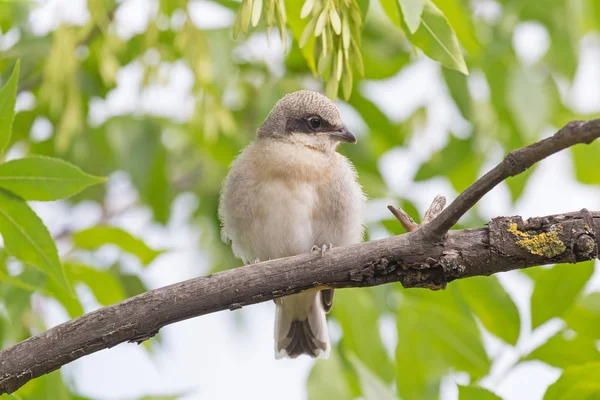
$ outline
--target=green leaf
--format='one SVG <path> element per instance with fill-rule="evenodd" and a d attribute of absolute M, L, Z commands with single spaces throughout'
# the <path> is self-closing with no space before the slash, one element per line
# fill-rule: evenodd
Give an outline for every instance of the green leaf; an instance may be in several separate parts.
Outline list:
<path fill-rule="evenodd" d="M 83 265 L 69 265 L 67 269 L 69 272 L 72 281 L 81 282 L 88 286 L 93 293 L 97 301 L 104 306 L 114 304 L 126 298 L 124 291 L 119 281 L 110 270 L 102 270 Z"/>
<path fill-rule="evenodd" d="M 568 33 L 568 29 L 549 29 L 550 40 L 552 44 L 549 48 L 547 53 L 544 58 L 553 69 L 564 76 L 567 80 L 571 81 L 574 79 L 578 64 L 579 55 L 578 46 L 575 46 L 572 38 Z"/>
<path fill-rule="evenodd" d="M 578 333 L 594 339 L 600 339 L 600 292 L 594 292 L 580 298 L 573 308 L 566 314 L 565 319 L 569 327 Z"/>
<path fill-rule="evenodd" d="M 82 305 L 77 296 L 72 296 L 63 289 L 55 280 L 51 279 L 46 279 L 46 289 L 51 295 L 51 297 L 55 298 L 65 309 L 69 315 L 70 318 L 76 318 L 84 314 L 84 309 Z"/>
<path fill-rule="evenodd" d="M 4 300 L 4 305 L 8 319 L 11 323 L 10 331 L 6 333 L 10 336 L 13 343 L 21 341 L 31 336 L 31 327 L 35 322 L 32 317 L 31 304 L 32 292 L 13 285 L 0 284 L 0 298 Z M 42 288 L 48 280 L 47 275 L 37 269 L 29 268 L 25 268 L 19 275 L 15 277 L 29 286 Z"/>
<path fill-rule="evenodd" d="M 143 281 L 137 275 L 133 274 L 127 274 L 122 272 L 123 267 L 118 264 L 115 264 L 111 266 L 110 270 L 118 279 L 122 287 L 127 298 L 132 297 L 145 292 L 149 289 L 145 285 Z"/>
<path fill-rule="evenodd" d="M 532 328 L 534 329 L 554 317 L 561 317 L 566 311 L 570 309 L 594 271 L 594 261 L 588 261 L 583 263 L 573 264 L 559 264 L 549 269 L 542 270 L 536 280 L 531 300 Z"/>
<path fill-rule="evenodd" d="M 484 48 L 484 53 L 481 57 L 482 61 L 482 68 L 486 76 L 490 91 L 490 100 L 496 115 L 491 117 L 487 124 L 488 128 L 498 139 L 502 145 L 505 152 L 519 148 L 531 143 L 531 141 L 526 141 L 525 136 L 518 129 L 513 113 L 509 111 L 511 107 L 508 103 L 508 72 L 512 66 L 518 63 L 514 51 L 511 40 L 506 38 L 495 30 L 495 39 L 497 42 L 494 47 L 490 46 Z"/>
<path fill-rule="evenodd" d="M 366 16 L 369 8 L 370 2 L 370 0 L 356 0 L 356 4 L 357 2 L 361 13 L 364 21 L 366 18 L 365 19 Z"/>
<path fill-rule="evenodd" d="M 438 398 L 439 386 L 442 376 L 446 373 L 448 366 L 442 355 L 428 343 L 429 338 L 420 338 L 419 331 L 424 327 L 420 323 L 419 315 L 413 310 L 403 305 L 397 317 L 398 343 L 396 350 L 397 374 L 397 386 L 400 397 L 407 400 L 432 400 Z"/>
<path fill-rule="evenodd" d="M 336 398 L 345 399 L 349 399 L 353 397 L 345 375 L 344 365 L 336 348 L 332 348 L 329 360 L 317 360 L 310 372 L 307 384 L 308 400 L 327 400 Z"/>
<path fill-rule="evenodd" d="M 473 15 L 467 4 L 459 0 L 432 0 L 435 5 L 440 9 L 449 22 L 453 30 L 455 31 L 459 41 L 464 47 L 467 52 L 474 56 L 478 56 L 481 51 L 481 45 L 478 40 L 475 33 L 475 28 L 472 17 Z"/>
<path fill-rule="evenodd" d="M 0 232 L 3 237 L 6 249 L 8 253 L 27 264 L 33 265 L 39 268 L 61 284 L 71 294 L 72 290 L 59 259 L 57 250 L 54 242 L 43 222 L 27 204 L 24 200 L 0 188 Z"/>
<path fill-rule="evenodd" d="M 509 189 L 511 195 L 511 199 L 514 204 L 520 197 L 523 193 L 530 178 L 537 167 L 537 165 L 534 165 L 521 173 L 515 176 L 509 178 L 505 181 Z"/>
<path fill-rule="evenodd" d="M 0 270 L 0 282 L 3 282 L 16 288 L 22 289 L 29 292 L 34 293 L 38 293 L 46 295 L 52 295 L 42 287 L 38 285 L 32 285 L 26 282 L 15 277 L 9 275 L 4 271 Z"/>
<path fill-rule="evenodd" d="M 519 273 L 525 275 L 531 279 L 533 281 L 535 281 L 543 272 L 548 267 L 541 266 L 537 266 L 535 267 L 531 267 L 518 270 Z"/>
<path fill-rule="evenodd" d="M 407 33 L 411 42 L 422 50 L 427 56 L 445 66 L 459 71 L 466 75 L 469 73 L 456 35 L 443 13 L 429 0 L 425 4 L 421 18 L 421 24 L 418 30 L 413 34 Z"/>
<path fill-rule="evenodd" d="M 516 345 L 520 331 L 520 317 L 516 306 L 495 276 L 477 277 L 462 280 L 456 283 L 463 298 L 488 331 L 512 345 Z"/>
<path fill-rule="evenodd" d="M 84 398 L 72 394 L 67 386 L 62 380 L 60 371 L 54 371 L 54 372 L 41 376 L 31 381 L 22 387 L 15 393 L 18 397 L 15 398 L 42 400 L 85 400 Z"/>
<path fill-rule="evenodd" d="M 474 381 L 488 373 L 490 366 L 490 362 L 484 349 L 480 333 L 475 321 L 471 314 L 462 302 L 459 289 L 452 285 L 447 290 L 438 292 L 415 291 L 403 290 L 400 309 L 397 316 L 398 342 L 396 352 L 398 392 L 403 399 L 410 400 L 414 399 L 425 400 L 438 398 L 439 385 L 443 376 L 451 370 L 468 372 Z"/>
<path fill-rule="evenodd" d="M 364 69 L 364 79 L 375 79 L 379 80 L 389 78 L 394 76 L 405 66 L 410 62 L 410 52 L 407 48 L 405 38 L 401 31 L 394 29 L 390 29 L 389 24 L 366 24 L 361 35 L 361 51 Z"/>
<path fill-rule="evenodd" d="M 473 102 L 470 95 L 466 76 L 454 70 L 444 68 L 442 71 L 446 84 L 452 97 L 464 118 L 468 120 L 471 120 L 473 112 Z"/>
<path fill-rule="evenodd" d="M 476 386 L 464 386 L 458 385 L 459 393 L 459 400 L 502 400 L 501 398 L 488 390 L 484 388 Z"/>
<path fill-rule="evenodd" d="M 332 311 L 333 316 L 339 321 L 344 331 L 344 335 L 339 346 L 345 351 L 353 351 L 365 364 L 370 369 L 386 382 L 392 382 L 394 375 L 394 367 L 387 354 L 382 342 L 378 326 L 379 317 L 375 303 L 369 291 L 357 289 L 336 291 L 335 306 Z"/>
<path fill-rule="evenodd" d="M 0 154 L 4 153 L 8 144 L 9 144 L 12 130 L 12 125 L 14 117 L 14 111 L 16 99 L 17 86 L 19 74 L 20 60 L 17 61 L 11 76 L 7 83 L 0 91 Z"/>
<path fill-rule="evenodd" d="M 380 0 L 380 3 L 385 13 L 388 17 L 397 27 L 402 28 L 402 18 L 401 11 L 399 5 L 398 0 Z"/>
<path fill-rule="evenodd" d="M 596 347 L 595 340 L 582 335 L 577 335 L 568 339 L 567 332 L 559 332 L 522 359 L 527 360 L 538 360 L 559 368 L 563 369 L 593 361 L 600 361 L 600 353 Z"/>
<path fill-rule="evenodd" d="M 397 398 L 388 386 L 383 381 L 364 365 L 358 357 L 351 353 L 348 358 L 358 376 L 363 395 L 365 400 L 395 400 Z M 337 398 L 341 397 L 335 396 Z"/>
<path fill-rule="evenodd" d="M 597 378 L 600 376 L 600 362 L 592 362 L 581 365 L 569 367 L 563 373 L 556 382 L 549 387 L 543 399 L 548 400 L 579 399 L 596 400 L 600 399 L 600 379 Z"/>
<path fill-rule="evenodd" d="M 73 235 L 74 244 L 81 249 L 92 250 L 107 244 L 113 244 L 118 246 L 123 250 L 137 256 L 144 265 L 148 265 L 159 255 L 163 252 L 151 249 L 140 239 L 133 236 L 129 233 L 120 228 L 109 226 L 96 226 L 78 232 Z"/>
<path fill-rule="evenodd" d="M 425 6 L 426 0 L 398 0 L 406 23 L 411 33 L 414 34 L 420 26 L 422 13 Z"/>
<path fill-rule="evenodd" d="M 167 151 L 160 140 L 161 128 L 159 124 L 151 120 L 139 120 L 124 117 L 111 120 L 103 127 L 116 154 L 120 169 L 127 171 L 131 176 L 133 183 L 138 191 L 142 200 L 152 208 L 155 220 L 165 224 L 169 217 L 171 201 L 173 196 L 167 171 Z"/>
<path fill-rule="evenodd" d="M 579 181 L 586 184 L 600 184 L 600 175 L 598 172 L 598 160 L 600 160 L 600 140 L 596 140 L 588 145 L 578 145 L 574 146 L 570 149 L 572 153 L 576 176 Z"/>
<path fill-rule="evenodd" d="M 308 24 L 310 23 L 311 17 L 303 19 L 300 18 L 301 13 L 301 9 L 304 3 L 303 1 L 286 1 L 286 12 L 288 20 L 287 21 L 293 36 L 299 43 L 303 32 Z M 312 32 L 309 39 L 300 50 L 305 59 L 307 64 L 312 72 L 316 75 L 316 66 L 314 56 L 315 38 Z"/>
<path fill-rule="evenodd" d="M 378 157 L 392 148 L 403 143 L 405 139 L 404 135 L 399 126 L 394 124 L 373 102 L 366 98 L 358 91 L 354 91 L 349 101 L 350 105 L 360 114 L 362 118 L 368 125 L 370 132 L 370 139 L 368 145 L 374 148 L 374 155 Z M 372 157 L 368 157 L 364 166 L 360 167 L 361 161 L 366 157 L 362 156 L 356 161 L 356 157 L 352 158 L 355 165 L 363 171 L 364 173 L 371 163 L 372 172 L 380 175 L 377 166 L 373 166 L 371 162 Z M 360 151 L 355 147 L 365 148 L 366 144 L 362 146 L 355 146 L 347 150 Z"/>
<path fill-rule="evenodd" d="M 508 107 L 513 115 L 518 128 L 526 141 L 532 142 L 538 139 L 542 129 L 548 124 L 548 119 L 552 114 L 556 103 L 552 92 L 548 82 L 549 77 L 541 74 L 537 69 L 514 68 L 507 75 L 508 77 L 506 98 Z"/>
<path fill-rule="evenodd" d="M 476 180 L 478 172 L 482 163 L 482 157 L 475 147 L 475 138 L 472 136 L 466 139 L 460 139 L 453 135 L 450 135 L 448 144 L 442 149 L 431 156 L 430 160 L 423 164 L 417 172 L 414 180 L 421 181 L 429 179 L 435 176 L 443 176 L 447 177 L 458 192 L 461 192 L 469 186 Z M 471 156 L 465 157 L 466 153 Z"/>
<path fill-rule="evenodd" d="M 5 337 L 8 336 L 9 327 L 10 323 L 7 318 L 5 318 L 1 313 L 0 316 L 0 348 L 4 348 L 8 346 L 4 344 L 5 340 Z"/>
<path fill-rule="evenodd" d="M 67 198 L 77 193 L 91 185 L 103 182 L 105 178 L 93 176 L 85 173 L 79 168 L 60 159 L 40 156 L 33 156 L 24 158 L 12 160 L 0 165 L 0 186 L 27 200 L 49 201 Z"/>

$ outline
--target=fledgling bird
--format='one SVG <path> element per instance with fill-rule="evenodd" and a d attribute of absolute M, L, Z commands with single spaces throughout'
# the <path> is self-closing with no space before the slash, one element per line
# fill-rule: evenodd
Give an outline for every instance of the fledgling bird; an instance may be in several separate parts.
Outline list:
<path fill-rule="evenodd" d="M 231 242 L 234 254 L 246 264 L 310 252 L 316 245 L 320 250 L 324 246 L 342 246 L 361 242 L 363 234 L 361 214 L 365 199 L 354 168 L 348 159 L 335 151 L 340 142 L 356 143 L 356 138 L 343 124 L 335 104 L 325 96 L 315 92 L 303 90 L 288 94 L 277 102 L 257 132 L 257 139 L 236 158 L 222 188 L 219 207 L 223 240 Z M 294 358 L 302 354 L 320 358 L 329 358 L 330 344 L 325 314 L 332 308 L 333 289 L 309 291 L 276 299 L 275 334 L 275 358 L 289 357 Z"/>

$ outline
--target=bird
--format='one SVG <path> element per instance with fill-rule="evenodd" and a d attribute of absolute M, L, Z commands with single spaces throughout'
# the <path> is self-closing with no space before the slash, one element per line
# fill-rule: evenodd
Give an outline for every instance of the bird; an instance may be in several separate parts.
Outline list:
<path fill-rule="evenodd" d="M 355 169 L 350 160 L 336 151 L 339 143 L 356 143 L 357 139 L 342 122 L 340 114 L 334 102 L 324 95 L 313 91 L 301 90 L 287 94 L 277 102 L 257 131 L 256 140 L 244 149 L 233 162 L 221 188 L 219 207 L 222 240 L 230 243 L 235 256 L 247 264 L 317 251 L 323 257 L 332 246 L 343 246 L 362 242 L 364 230 L 362 215 L 366 200 Z M 303 354 L 316 358 L 328 359 L 331 347 L 326 318 L 333 304 L 334 289 L 315 289 L 275 299 L 275 358 L 295 358 Z"/>

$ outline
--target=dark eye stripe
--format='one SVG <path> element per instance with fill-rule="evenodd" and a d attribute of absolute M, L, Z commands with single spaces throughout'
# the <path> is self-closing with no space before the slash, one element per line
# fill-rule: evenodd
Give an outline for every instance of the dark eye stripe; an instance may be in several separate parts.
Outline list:
<path fill-rule="evenodd" d="M 298 132 L 299 133 L 311 133 L 311 131 L 307 126 L 304 120 L 297 118 L 289 118 L 286 122 L 286 128 L 285 126 L 286 133 Z"/>
<path fill-rule="evenodd" d="M 320 118 L 320 127 L 316 129 L 312 129 L 309 125 L 308 118 L 287 118 L 285 129 L 286 133 L 305 133 L 309 134 L 317 132 L 328 132 L 333 130 L 333 126 L 324 120 Z"/>

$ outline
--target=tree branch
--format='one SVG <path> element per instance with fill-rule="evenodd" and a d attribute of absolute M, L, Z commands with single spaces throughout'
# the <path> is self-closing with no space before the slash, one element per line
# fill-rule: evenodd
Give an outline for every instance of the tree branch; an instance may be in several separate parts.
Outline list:
<path fill-rule="evenodd" d="M 588 143 L 600 136 L 600 120 L 570 123 L 553 137 L 509 154 L 504 161 L 460 195 L 453 203 L 430 222 L 407 234 L 370 242 L 332 249 L 323 257 L 309 253 L 250 265 L 186 281 L 150 291 L 59 325 L 0 352 L 0 394 L 13 392 L 30 380 L 55 370 L 78 358 L 124 342 L 141 342 L 152 337 L 164 326 L 189 318 L 227 309 L 234 309 L 311 289 L 362 287 L 398 282 L 407 288 L 441 289 L 453 280 L 554 263 L 576 263 L 598 257 L 600 230 L 600 212 L 582 211 L 552 216 L 534 218 L 524 221 L 519 216 L 493 218 L 487 228 L 447 231 L 474 203 L 505 177 L 515 175 L 547 156 L 576 143 Z M 439 199 L 432 206 L 425 223 L 444 206 Z"/>
<path fill-rule="evenodd" d="M 420 233 L 432 239 L 441 239 L 452 226 L 486 194 L 501 182 L 510 177 L 520 174 L 536 163 L 551 155 L 574 145 L 582 143 L 589 144 L 600 137 L 600 119 L 587 121 L 574 121 L 570 122 L 552 136 L 531 145 L 510 152 L 501 163 L 487 173 L 464 191 L 445 209 L 433 220 L 428 224 L 420 229 Z"/>

